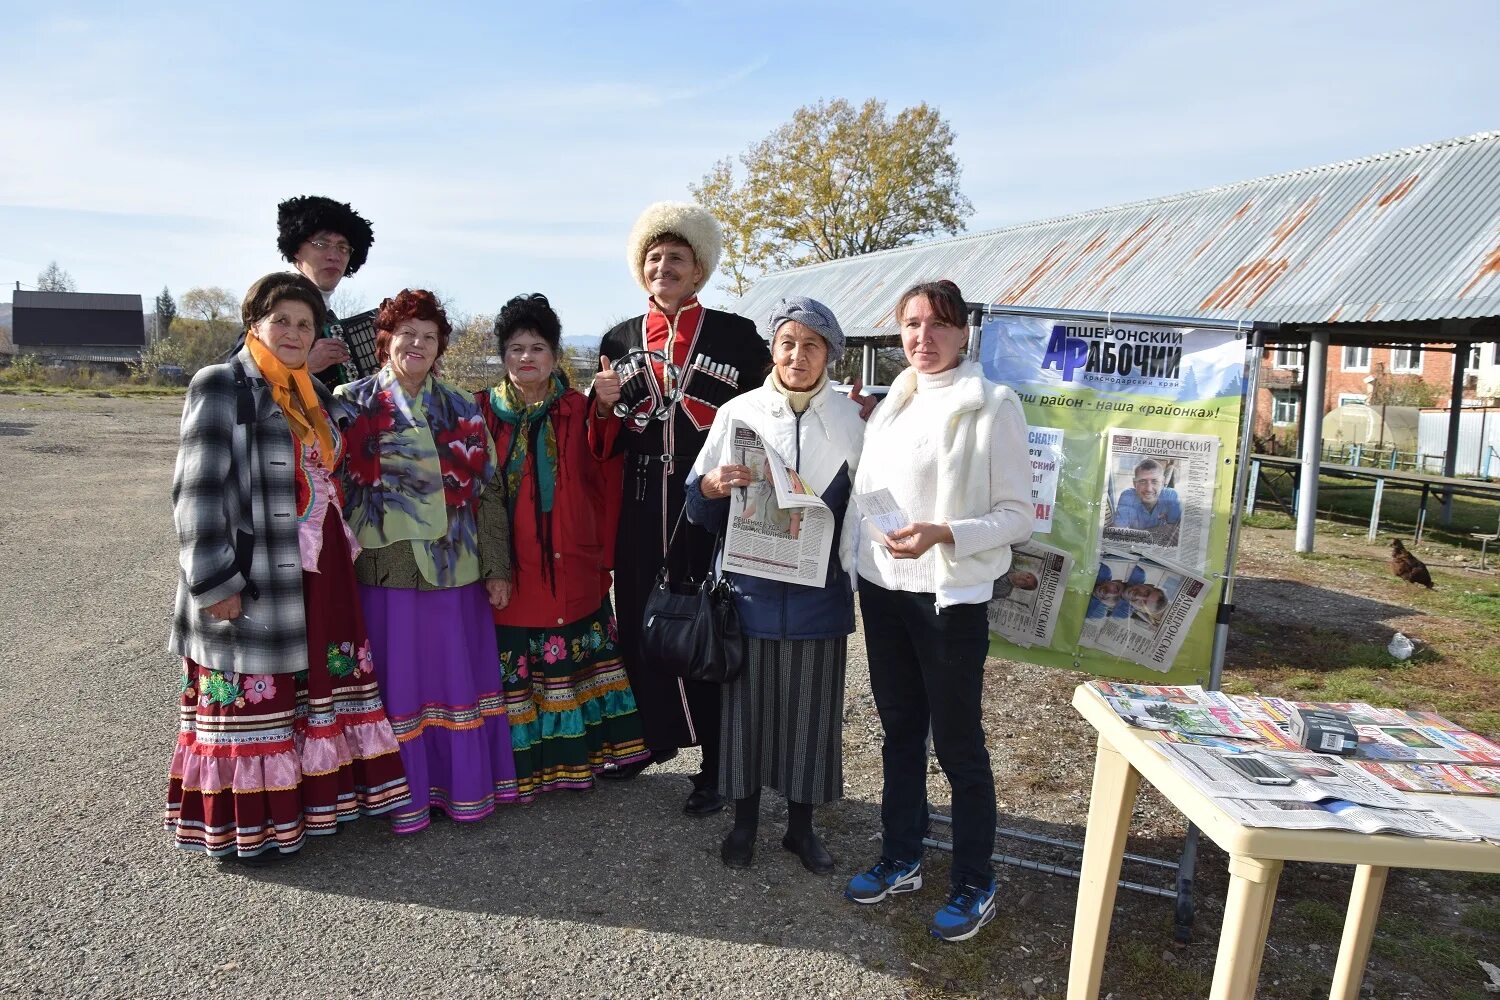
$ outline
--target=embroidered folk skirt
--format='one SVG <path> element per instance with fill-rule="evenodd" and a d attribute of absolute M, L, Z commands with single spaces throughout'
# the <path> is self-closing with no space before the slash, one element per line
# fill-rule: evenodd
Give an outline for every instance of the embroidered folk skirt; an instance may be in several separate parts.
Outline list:
<path fill-rule="evenodd" d="M 501 685 L 501 672 L 492 630 L 491 610 L 482 582 L 462 587 L 427 591 L 360 585 L 359 592 L 369 630 L 381 695 L 398 743 L 411 792 L 411 802 L 392 813 L 393 830 L 399 834 L 416 832 L 428 826 L 431 807 L 457 821 L 476 821 L 491 815 L 497 803 L 513 801 L 517 795 L 516 772 Z"/>
<path fill-rule="evenodd" d="M 287 854 L 301 849 L 305 836 L 336 833 L 340 823 L 401 808 L 410 798 L 395 737 L 382 705 L 358 601 L 350 550 L 336 511 L 325 527 L 317 572 L 302 574 L 308 641 L 308 669 L 291 675 L 230 675 L 185 659 L 181 694 L 179 736 L 170 769 L 165 825 L 180 846 L 214 855 L 255 856 L 273 848 Z"/>
<path fill-rule="evenodd" d="M 720 792 L 731 798 L 745 798 L 766 786 L 775 789 L 796 803 L 822 804 L 842 797 L 842 729 L 847 638 L 841 637 L 809 640 L 748 639 L 746 665 L 736 680 L 722 686 Z"/>
<path fill-rule="evenodd" d="M 520 798 L 528 802 L 542 791 L 591 788 L 596 774 L 608 764 L 623 765 L 643 759 L 647 753 L 635 700 L 617 649 L 617 625 L 607 596 L 597 612 L 569 625 L 537 628 L 495 625 Z"/>

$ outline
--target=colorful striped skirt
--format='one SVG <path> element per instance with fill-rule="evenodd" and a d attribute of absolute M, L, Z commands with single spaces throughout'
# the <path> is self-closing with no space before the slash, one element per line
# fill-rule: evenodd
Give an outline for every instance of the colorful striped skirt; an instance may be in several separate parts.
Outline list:
<path fill-rule="evenodd" d="M 294 674 L 252 675 L 225 673 L 185 659 L 181 690 L 179 736 L 170 769 L 165 825 L 180 847 L 213 855 L 251 857 L 274 848 L 285 854 L 299 850 L 306 836 L 336 833 L 341 823 L 398 809 L 411 799 L 395 737 L 382 704 L 357 598 L 351 558 L 340 521 L 333 515 L 326 530 L 317 573 L 303 572 L 308 641 L 308 669 Z"/>
<path fill-rule="evenodd" d="M 834 638 L 802 640 L 747 639 L 747 661 L 741 674 L 722 688 L 721 726 L 720 791 L 730 798 L 744 798 L 768 786 L 795 802 L 818 805 L 840 799 L 843 790 L 842 735 L 847 637 Z"/>
<path fill-rule="evenodd" d="M 520 798 L 529 802 L 540 791 L 589 788 L 606 764 L 624 765 L 643 759 L 647 754 L 635 701 L 618 652 L 616 622 L 607 596 L 597 612 L 569 625 L 537 628 L 499 625 L 494 627 L 501 663 Z"/>
<path fill-rule="evenodd" d="M 360 585 L 359 592 L 370 634 L 382 697 L 397 739 L 411 792 L 411 802 L 392 813 L 393 830 L 400 835 L 428 827 L 432 807 L 459 821 L 476 821 L 493 814 L 496 804 L 516 800 L 518 791 L 490 606 L 482 582 L 462 587 L 429 591 Z"/>

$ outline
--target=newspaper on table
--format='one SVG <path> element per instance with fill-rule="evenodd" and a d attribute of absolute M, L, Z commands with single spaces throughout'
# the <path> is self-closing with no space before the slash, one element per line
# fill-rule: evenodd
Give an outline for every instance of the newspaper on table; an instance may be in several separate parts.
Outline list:
<path fill-rule="evenodd" d="M 1206 567 L 1217 477 L 1219 441 L 1218 436 L 1142 430 L 1122 427 L 1109 430 L 1102 531 L 1104 545 L 1124 546 L 1202 573 Z"/>
<path fill-rule="evenodd" d="M 1424 838 L 1471 841 L 1480 837 L 1437 812 L 1373 807 L 1342 800 L 1314 802 L 1236 798 L 1218 798 L 1215 803 L 1229 816 L 1244 826 L 1268 828 L 1336 830 L 1367 834 L 1394 834 Z"/>
<path fill-rule="evenodd" d="M 1007 573 L 995 582 L 987 612 L 990 630 L 1023 647 L 1050 645 L 1073 561 L 1071 555 L 1063 550 L 1032 539 L 1012 546 L 1012 563 Z"/>
<path fill-rule="evenodd" d="M 1143 685 L 1109 681 L 1097 681 L 1090 684 L 1124 720 L 1141 728 L 1166 731 L 1171 734 L 1196 734 L 1211 738 L 1228 737 L 1252 740 L 1259 739 L 1259 735 L 1240 720 L 1230 696 L 1217 691 L 1206 691 L 1200 686 L 1175 686 Z"/>
<path fill-rule="evenodd" d="M 1458 728 L 1447 728 L 1426 724 L 1409 724 L 1418 720 L 1409 717 L 1397 725 L 1375 725 L 1355 724 L 1359 737 L 1357 756 L 1363 759 L 1384 762 L 1468 763 L 1487 765 L 1500 765 L 1500 746 L 1474 733 Z"/>
<path fill-rule="evenodd" d="M 1151 745 L 1176 766 L 1177 770 L 1197 789 L 1215 799 L 1242 799 L 1313 803 L 1329 799 L 1338 799 L 1390 809 L 1430 809 L 1422 797 L 1407 795 L 1397 791 L 1361 769 L 1335 757 L 1266 750 L 1251 751 L 1235 754 L 1211 747 L 1158 742 Z M 1257 758 L 1272 769 L 1294 780 L 1288 785 L 1259 784 L 1230 765 L 1225 758 Z"/>
<path fill-rule="evenodd" d="M 1079 638 L 1079 645 L 1103 651 L 1154 670 L 1165 672 L 1171 668 L 1197 614 L 1207 602 L 1213 589 L 1206 577 L 1159 558 L 1106 546 L 1101 552 L 1099 567 Z"/>
<path fill-rule="evenodd" d="M 1490 843 L 1500 844 L 1500 798 L 1478 798 L 1458 796 L 1426 796 L 1432 800 L 1431 807 L 1435 815 Z"/>
<path fill-rule="evenodd" d="M 1434 792 L 1469 795 L 1500 795 L 1500 767 L 1431 763 L 1399 763 L 1356 760 L 1355 764 L 1393 787 L 1404 791 L 1430 793 Z"/>
<path fill-rule="evenodd" d="M 724 570 L 756 577 L 816 587 L 824 585 L 834 534 L 834 516 L 817 494 L 746 424 L 737 420 L 731 422 L 728 463 L 745 465 L 753 473 L 751 485 L 731 490 L 722 566 Z"/>

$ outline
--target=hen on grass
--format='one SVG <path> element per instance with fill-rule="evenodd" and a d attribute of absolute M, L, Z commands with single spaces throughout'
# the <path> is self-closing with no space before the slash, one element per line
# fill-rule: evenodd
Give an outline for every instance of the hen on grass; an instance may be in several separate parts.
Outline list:
<path fill-rule="evenodd" d="M 1432 590 L 1434 586 L 1428 567 L 1419 559 L 1408 551 L 1400 539 L 1392 539 L 1391 545 L 1392 549 L 1390 564 L 1393 574 L 1407 582 L 1421 585 Z"/>

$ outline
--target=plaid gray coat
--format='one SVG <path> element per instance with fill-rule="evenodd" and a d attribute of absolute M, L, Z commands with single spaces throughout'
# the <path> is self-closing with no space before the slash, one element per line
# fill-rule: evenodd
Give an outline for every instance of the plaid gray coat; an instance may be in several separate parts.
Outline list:
<path fill-rule="evenodd" d="M 307 669 L 306 626 L 294 480 L 297 442 L 246 348 L 228 362 L 201 369 L 187 390 L 172 491 L 180 568 L 175 613 L 168 649 L 213 669 L 252 674 L 288 674 Z M 240 592 L 244 614 L 230 622 L 207 618 L 202 609 Z M 334 409 L 333 398 L 316 379 L 313 384 L 326 411 Z M 334 424 L 336 454 L 339 438 Z"/>

